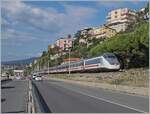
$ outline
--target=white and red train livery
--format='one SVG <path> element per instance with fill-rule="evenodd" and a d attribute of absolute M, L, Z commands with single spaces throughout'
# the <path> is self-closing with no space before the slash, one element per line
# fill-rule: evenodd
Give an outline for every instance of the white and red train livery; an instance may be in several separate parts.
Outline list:
<path fill-rule="evenodd" d="M 52 67 L 51 67 L 48 69 L 46 69 L 40 72 L 41 73 L 61 73 L 70 72 L 68 71 L 73 72 L 90 72 L 101 71 L 108 70 L 106 71 L 119 70 L 120 68 L 120 64 L 116 56 L 112 53 L 104 53 L 103 55 L 96 57 L 88 59 L 77 61 L 79 62 L 71 62 L 70 64 L 68 63 L 65 64 Z"/>

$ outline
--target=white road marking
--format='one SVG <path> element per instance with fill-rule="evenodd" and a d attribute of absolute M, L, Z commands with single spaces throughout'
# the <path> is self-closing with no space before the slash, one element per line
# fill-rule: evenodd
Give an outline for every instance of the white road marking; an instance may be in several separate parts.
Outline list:
<path fill-rule="evenodd" d="M 118 103 L 105 99 L 91 95 L 84 93 L 83 92 L 72 89 L 63 87 L 64 88 L 75 92 L 83 95 L 86 96 L 96 99 L 100 100 L 113 104 L 121 106 L 129 109 L 137 111 L 141 113 L 147 113 L 147 112 L 137 109 L 130 107 L 129 106 Z M 58 84 L 57 86 L 59 86 Z M 55 85 L 56 85 L 56 84 L 55 83 Z"/>

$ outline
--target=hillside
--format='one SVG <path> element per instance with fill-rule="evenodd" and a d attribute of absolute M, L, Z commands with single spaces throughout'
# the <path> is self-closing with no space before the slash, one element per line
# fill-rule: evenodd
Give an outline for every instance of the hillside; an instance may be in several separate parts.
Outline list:
<path fill-rule="evenodd" d="M 149 54 L 149 25 L 147 22 L 143 22 L 143 23 L 138 24 L 136 28 L 135 28 L 133 32 L 123 33 L 117 35 L 108 40 L 101 44 L 97 45 L 90 49 L 90 50 L 89 54 L 92 56 L 97 56 L 103 53 L 107 52 L 111 52 L 116 54 L 122 63 L 123 64 L 127 64 L 124 66 L 131 67 L 135 67 L 148 66 Z"/>
<path fill-rule="evenodd" d="M 25 60 L 19 60 L 9 61 L 1 62 L 2 65 L 21 65 L 22 64 L 23 65 L 32 63 L 36 58 L 37 60 L 37 57 L 32 57 L 34 58 L 23 59 Z"/>
<path fill-rule="evenodd" d="M 140 21 L 142 22 L 137 23 L 131 30 L 127 32 L 119 33 L 115 36 L 108 39 L 107 39 L 102 43 L 99 42 L 99 39 L 94 39 L 91 41 L 92 45 L 88 46 L 84 44 L 80 45 L 82 44 L 75 43 L 72 49 L 70 56 L 71 57 L 89 58 L 101 55 L 103 53 L 107 52 L 111 52 L 115 54 L 118 58 L 121 64 L 121 68 L 129 68 L 146 67 L 148 66 L 149 56 L 149 31 L 149 23 L 144 21 Z M 49 66 L 54 66 L 59 64 L 62 63 L 62 62 L 64 58 L 68 58 L 68 53 L 59 57 L 58 58 L 53 60 L 49 60 L 49 58 L 60 52 L 56 50 L 52 51 L 44 52 L 43 53 L 43 54 L 38 60 L 37 64 L 34 64 L 32 69 L 36 68 L 38 64 L 39 66 L 40 64 L 40 69 L 47 67 L 49 61 Z"/>
<path fill-rule="evenodd" d="M 73 43 L 73 47 L 71 49 L 70 57 L 78 57 L 82 59 L 95 57 L 99 56 L 103 53 L 107 52 L 111 52 L 115 54 L 118 58 L 121 64 L 121 68 L 124 69 L 133 68 L 148 67 L 149 65 L 149 23 L 147 19 L 144 15 L 147 15 L 149 10 L 148 3 L 144 12 L 137 12 L 138 16 L 136 22 L 130 23 L 126 31 L 117 33 L 116 35 L 110 38 L 100 39 L 102 38 L 97 39 L 96 37 L 87 35 L 83 37 L 82 35 L 74 34 L 76 38 Z M 49 67 L 58 65 L 62 63 L 64 59 L 69 57 L 69 53 L 63 54 L 62 53 L 57 46 L 56 47 L 48 51 L 44 51 L 42 55 L 38 60 L 36 64 L 33 64 L 31 70 L 40 69 L 46 68 L 49 64 Z M 79 40 L 83 38 L 86 39 L 87 43 L 79 43 Z M 51 59 L 51 58 L 55 58 L 56 59 Z"/>

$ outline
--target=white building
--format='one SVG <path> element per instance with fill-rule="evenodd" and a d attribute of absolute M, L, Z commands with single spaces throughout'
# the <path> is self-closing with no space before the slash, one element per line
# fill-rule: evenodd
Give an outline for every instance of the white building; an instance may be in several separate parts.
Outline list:
<path fill-rule="evenodd" d="M 136 17 L 137 17 L 136 11 L 134 11 L 128 8 L 120 8 L 122 9 L 118 9 L 112 10 L 113 11 L 109 12 L 107 18 L 106 16 L 107 20 L 107 25 L 113 29 L 115 29 L 117 32 L 124 31 L 126 30 L 129 24 L 136 21 Z"/>

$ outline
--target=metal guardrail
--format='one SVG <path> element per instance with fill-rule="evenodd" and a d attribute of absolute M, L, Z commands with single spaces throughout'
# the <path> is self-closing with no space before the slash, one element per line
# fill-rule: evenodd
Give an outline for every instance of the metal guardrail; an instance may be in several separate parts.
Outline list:
<path fill-rule="evenodd" d="M 32 91 L 32 85 L 31 80 L 29 80 L 28 87 L 29 91 L 28 89 L 28 97 L 27 110 L 28 113 L 35 113 L 35 105 Z"/>
<path fill-rule="evenodd" d="M 37 86 L 33 80 L 32 82 L 32 86 L 35 93 L 34 93 L 36 98 L 38 99 L 36 99 L 38 104 L 39 104 L 40 108 L 39 106 L 40 113 L 52 113 L 46 102 L 43 97 Z M 37 113 L 37 112 L 36 111 L 36 113 Z"/>

